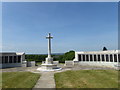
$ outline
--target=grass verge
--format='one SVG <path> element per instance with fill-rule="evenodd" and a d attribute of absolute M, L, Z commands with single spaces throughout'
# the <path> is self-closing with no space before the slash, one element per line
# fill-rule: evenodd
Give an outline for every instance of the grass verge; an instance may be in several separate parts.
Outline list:
<path fill-rule="evenodd" d="M 114 70 L 83 70 L 73 71 L 69 70 L 71 71 L 60 72 L 62 73 L 56 73 L 54 76 L 56 84 L 56 88 L 118 88 L 118 71 Z"/>
<path fill-rule="evenodd" d="M 3 72 L 2 75 L 2 88 L 33 88 L 40 76 L 40 74 L 33 73 L 29 72 Z"/>

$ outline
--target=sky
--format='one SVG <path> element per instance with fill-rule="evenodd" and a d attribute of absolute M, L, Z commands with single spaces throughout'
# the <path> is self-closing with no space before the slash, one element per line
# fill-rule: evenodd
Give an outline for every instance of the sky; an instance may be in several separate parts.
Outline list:
<path fill-rule="evenodd" d="M 51 33 L 53 37 L 52 42 L 52 53 L 64 53 L 71 50 L 78 51 L 94 51 L 101 50 L 104 46 L 109 50 L 118 49 L 118 3 L 116 2 L 15 2 L 6 2 L 2 3 L 2 51 L 5 52 L 23 52 L 31 54 L 46 54 L 47 52 L 47 39 L 45 38 L 49 32 Z"/>

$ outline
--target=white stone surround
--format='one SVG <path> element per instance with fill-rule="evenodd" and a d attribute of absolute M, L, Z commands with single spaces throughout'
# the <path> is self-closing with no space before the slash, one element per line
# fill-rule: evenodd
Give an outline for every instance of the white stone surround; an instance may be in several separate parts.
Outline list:
<path fill-rule="evenodd" d="M 78 63 L 80 65 L 86 65 L 101 66 L 114 67 L 118 67 L 120 62 L 120 50 L 111 50 L 107 51 L 97 51 L 83 52 L 75 52 L 75 59 L 73 61 Z"/>

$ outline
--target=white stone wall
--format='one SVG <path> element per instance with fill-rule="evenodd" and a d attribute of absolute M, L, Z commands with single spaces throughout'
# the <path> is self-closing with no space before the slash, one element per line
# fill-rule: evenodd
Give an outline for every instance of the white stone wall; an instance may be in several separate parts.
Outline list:
<path fill-rule="evenodd" d="M 99 66 L 114 67 L 118 66 L 118 65 L 120 62 L 119 63 L 120 59 L 119 61 L 120 58 L 118 58 L 118 54 L 120 54 L 120 51 L 118 50 L 110 50 L 108 51 L 98 51 L 84 52 L 75 52 L 75 59 L 73 61 L 78 63 L 80 65 L 86 65 Z M 112 55 L 112 59 L 111 61 L 111 57 Z M 92 57 L 89 56 L 91 55 Z M 115 58 L 114 56 L 115 54 Z M 107 56 L 107 60 L 106 58 Z M 92 58 L 92 61 L 91 59 Z M 115 62 L 116 61 L 118 62 Z"/>
<path fill-rule="evenodd" d="M 0 53 L 1 57 L 0 55 L 0 68 L 4 68 L 15 67 L 22 67 L 22 62 L 25 61 L 25 53 L 20 53 L 10 52 L 6 52 L 4 53 Z"/>

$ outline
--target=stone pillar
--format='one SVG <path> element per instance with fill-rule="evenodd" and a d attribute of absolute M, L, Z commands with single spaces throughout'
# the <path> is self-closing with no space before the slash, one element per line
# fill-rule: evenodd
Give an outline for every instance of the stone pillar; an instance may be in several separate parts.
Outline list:
<path fill-rule="evenodd" d="M 113 58 L 112 56 L 113 59 L 113 63 L 114 61 L 114 54 L 112 54 Z"/>
<path fill-rule="evenodd" d="M 90 54 L 88 55 L 89 61 L 90 63 Z"/>
<path fill-rule="evenodd" d="M 79 61 L 79 54 L 76 55 L 75 53 L 76 60 Z"/>
<path fill-rule="evenodd" d="M 98 62 L 98 54 L 96 54 L 96 62 Z"/>
<path fill-rule="evenodd" d="M 22 63 L 23 58 L 21 54 L 21 59 L 20 63 Z"/>
<path fill-rule="evenodd" d="M 117 56 L 117 61 L 119 64 L 118 55 L 119 54 L 116 54 Z"/>
<path fill-rule="evenodd" d="M 83 54 L 81 54 L 81 61 L 83 61 Z"/>
<path fill-rule="evenodd" d="M 94 54 L 92 54 L 92 60 L 94 63 Z"/>
<path fill-rule="evenodd" d="M 79 53 L 78 55 L 75 51 L 75 60 L 78 61 L 79 61 Z"/>
<path fill-rule="evenodd" d="M 108 54 L 108 62 L 110 62 L 110 54 Z"/>
<path fill-rule="evenodd" d="M 106 54 L 104 54 L 104 59 L 106 63 Z"/>
<path fill-rule="evenodd" d="M 9 55 L 8 58 L 8 63 L 10 63 L 9 60 Z"/>
<path fill-rule="evenodd" d="M 85 55 L 85 63 L 86 61 L 86 53 Z"/>

